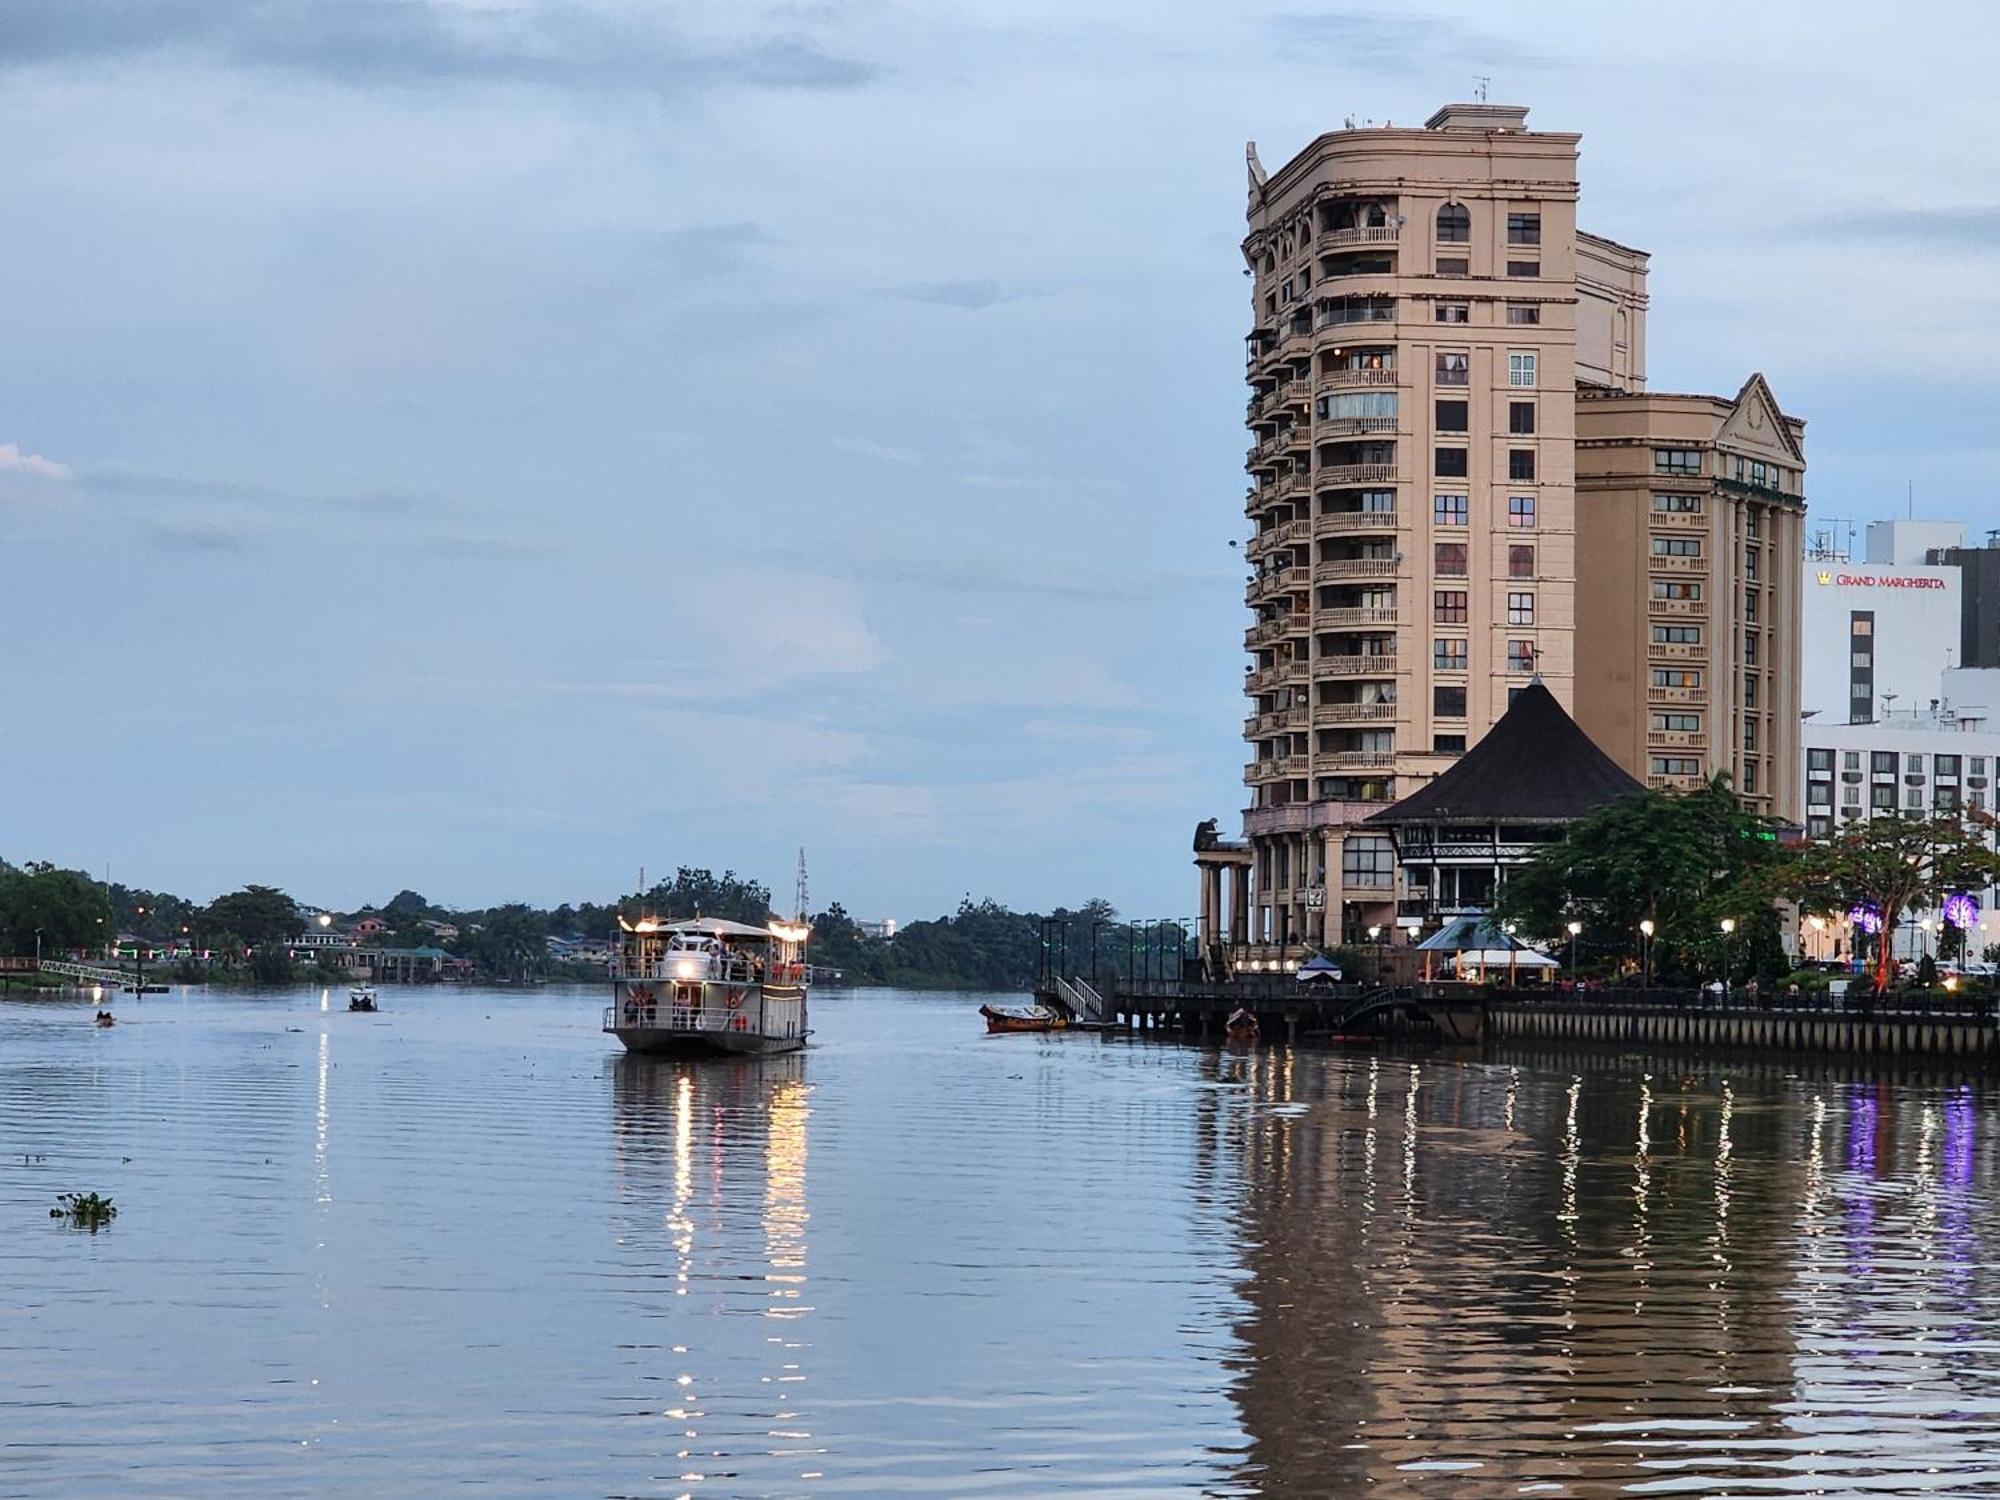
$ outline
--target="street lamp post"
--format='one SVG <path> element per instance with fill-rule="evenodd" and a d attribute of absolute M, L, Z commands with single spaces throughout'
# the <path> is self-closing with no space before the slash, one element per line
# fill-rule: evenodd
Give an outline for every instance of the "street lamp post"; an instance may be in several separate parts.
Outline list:
<path fill-rule="evenodd" d="M 1725 917 L 1720 924 L 1723 952 L 1722 977 L 1725 1001 L 1733 994 L 1733 983 L 1729 955 L 1729 940 L 1736 927 L 1735 919 Z"/>
<path fill-rule="evenodd" d="M 1579 921 L 1573 920 L 1567 924 L 1567 931 L 1570 937 L 1570 962 L 1572 987 L 1574 987 L 1578 979 L 1577 954 L 1577 941 L 1583 926 Z"/>
<path fill-rule="evenodd" d="M 1656 928 L 1654 921 L 1650 918 L 1644 918 L 1639 924 L 1639 930 L 1642 937 L 1642 988 L 1650 989 L 1650 959 L 1652 942 Z"/>

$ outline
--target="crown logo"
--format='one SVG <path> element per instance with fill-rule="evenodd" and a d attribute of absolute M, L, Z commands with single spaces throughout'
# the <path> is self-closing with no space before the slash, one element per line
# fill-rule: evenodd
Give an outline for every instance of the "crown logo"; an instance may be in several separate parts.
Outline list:
<path fill-rule="evenodd" d="M 1828 585 L 1831 581 L 1831 573 L 1827 570 L 1819 570 L 1817 573 L 1817 580 L 1820 585 Z"/>

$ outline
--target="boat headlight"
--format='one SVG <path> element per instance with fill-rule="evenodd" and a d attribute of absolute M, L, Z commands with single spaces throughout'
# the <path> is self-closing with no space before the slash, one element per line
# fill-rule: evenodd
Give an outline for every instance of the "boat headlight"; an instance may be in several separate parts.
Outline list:
<path fill-rule="evenodd" d="M 677 961 L 675 968 L 676 977 L 682 980 L 691 980 L 697 978 L 699 971 L 699 966 L 697 960 L 690 958 L 684 958 Z"/>

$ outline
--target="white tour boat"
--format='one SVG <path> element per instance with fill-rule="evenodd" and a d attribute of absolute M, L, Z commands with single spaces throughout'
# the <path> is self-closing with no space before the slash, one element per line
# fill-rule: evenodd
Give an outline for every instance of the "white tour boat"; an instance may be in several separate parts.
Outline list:
<path fill-rule="evenodd" d="M 774 921 L 764 927 L 711 918 L 676 921 L 644 918 L 631 923 L 620 917 L 619 951 L 613 970 L 613 1003 L 604 1013 L 603 1028 L 632 1053 L 776 1053 L 802 1047 L 808 1035 L 806 941 L 810 929 L 802 922 Z"/>

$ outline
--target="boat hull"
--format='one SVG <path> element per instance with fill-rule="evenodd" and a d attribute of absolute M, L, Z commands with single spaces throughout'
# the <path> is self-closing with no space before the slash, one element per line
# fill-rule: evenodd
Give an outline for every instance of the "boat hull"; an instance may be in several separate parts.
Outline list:
<path fill-rule="evenodd" d="M 716 1056 L 739 1055 L 768 1055 L 802 1049 L 805 1044 L 805 1037 L 771 1037 L 748 1032 L 718 1031 L 709 1032 L 681 1031 L 658 1027 L 614 1027 L 609 1030 L 630 1053 L 641 1055 Z"/>
<path fill-rule="evenodd" d="M 1041 1008 L 1013 1010 L 982 1006 L 979 1011 L 986 1021 L 988 1034 L 998 1034 L 1059 1031 L 1067 1028 L 1067 1019 L 1059 1013 Z"/>

